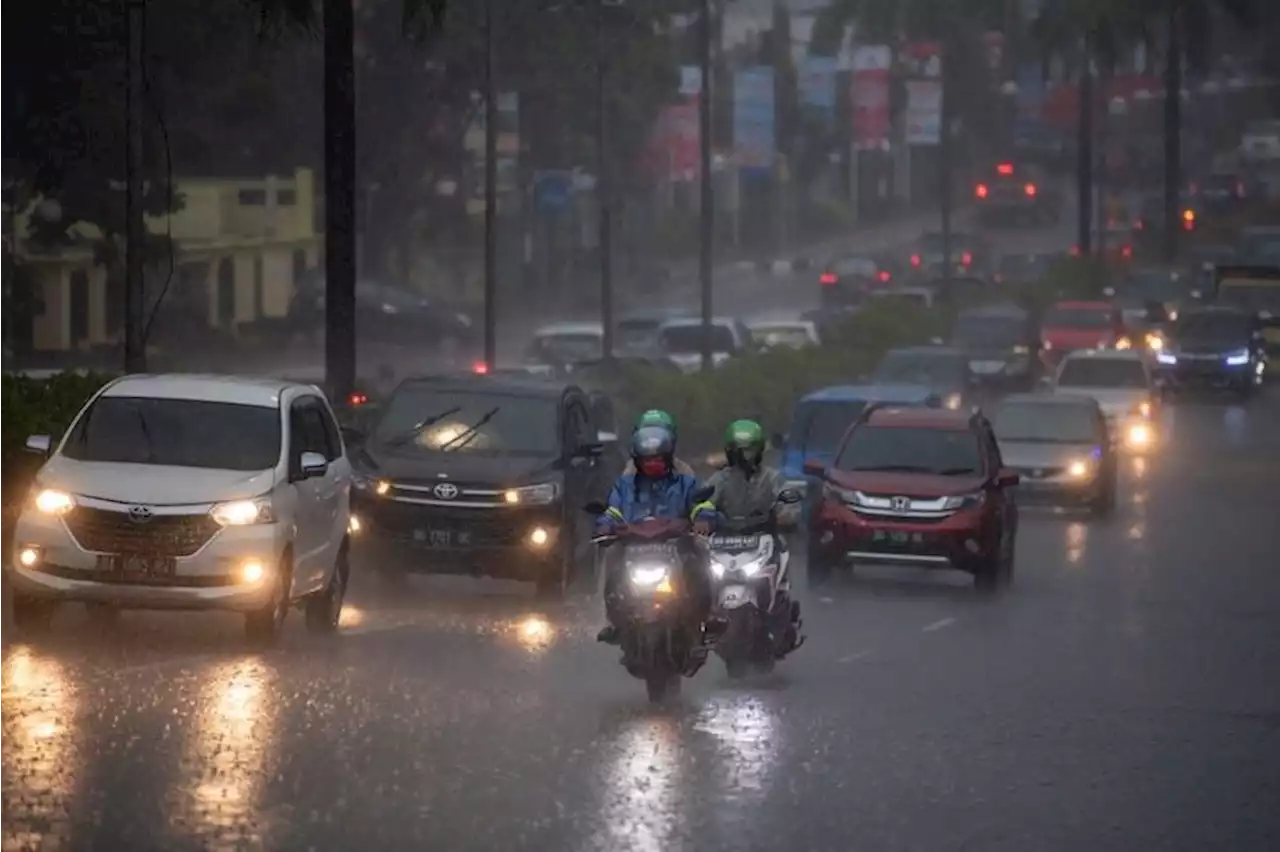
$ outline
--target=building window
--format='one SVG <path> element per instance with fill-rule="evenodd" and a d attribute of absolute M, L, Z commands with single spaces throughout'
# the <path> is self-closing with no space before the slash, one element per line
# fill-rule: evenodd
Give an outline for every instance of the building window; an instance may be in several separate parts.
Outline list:
<path fill-rule="evenodd" d="M 240 205 L 249 206 L 264 206 L 266 203 L 266 194 L 265 190 L 259 189 L 244 189 L 239 191 L 238 196 L 238 201 Z"/>
<path fill-rule="evenodd" d="M 235 315 L 235 276 L 233 264 L 230 258 L 223 258 L 219 263 L 217 277 L 217 325 L 227 327 L 234 323 Z"/>
<path fill-rule="evenodd" d="M 280 206 L 292 206 L 296 205 L 297 201 L 296 191 L 292 189 L 282 189 L 277 191 L 277 204 Z"/>
<path fill-rule="evenodd" d="M 76 270 L 70 275 L 69 300 L 70 343 L 74 346 L 89 339 L 89 277 L 87 272 L 83 270 Z"/>

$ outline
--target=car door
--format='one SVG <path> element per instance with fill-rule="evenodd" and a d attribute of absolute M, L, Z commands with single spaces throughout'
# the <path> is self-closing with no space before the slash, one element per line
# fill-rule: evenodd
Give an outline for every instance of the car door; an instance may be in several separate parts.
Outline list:
<path fill-rule="evenodd" d="M 350 500 L 351 468 L 345 452 L 340 430 L 333 412 L 323 400 L 317 400 L 316 408 L 326 440 L 328 467 L 324 480 L 321 497 L 321 513 L 326 517 L 326 537 L 323 543 L 325 550 L 322 558 L 323 570 L 323 582 L 327 584 L 329 572 L 336 562 L 337 554 L 347 536 L 350 522 Z"/>
<path fill-rule="evenodd" d="M 317 453 L 327 458 L 330 451 L 324 427 L 318 413 L 318 398 L 309 395 L 296 398 L 290 407 L 290 476 L 296 495 L 293 578 L 295 594 L 304 594 L 315 589 L 325 570 L 324 556 L 327 537 L 325 503 L 327 495 L 326 477 L 303 478 L 301 460 L 303 453 Z"/>

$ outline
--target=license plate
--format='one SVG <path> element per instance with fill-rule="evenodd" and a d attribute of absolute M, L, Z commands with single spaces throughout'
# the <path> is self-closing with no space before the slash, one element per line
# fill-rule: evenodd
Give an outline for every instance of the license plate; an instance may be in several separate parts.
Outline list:
<path fill-rule="evenodd" d="M 176 559 L 172 557 L 160 557 L 140 555 L 113 555 L 97 557 L 97 569 L 127 578 L 146 579 L 165 579 L 174 577 L 176 567 Z"/>
<path fill-rule="evenodd" d="M 721 607 L 725 609 L 736 609 L 750 602 L 749 590 L 748 587 L 741 585 L 731 585 L 726 587 L 721 591 L 719 601 Z"/>
<path fill-rule="evenodd" d="M 428 528 L 418 528 L 413 531 L 413 539 L 415 543 L 428 547 L 437 548 L 464 547 L 470 546 L 472 542 L 472 536 L 470 532 L 450 529 Z"/>
<path fill-rule="evenodd" d="M 872 542 L 892 547 L 917 547 L 925 544 L 928 540 L 925 533 L 917 532 L 876 530 L 872 536 Z"/>
<path fill-rule="evenodd" d="M 709 545 L 713 550 L 739 552 L 758 549 L 760 542 L 760 535 L 717 535 L 710 538 Z"/>

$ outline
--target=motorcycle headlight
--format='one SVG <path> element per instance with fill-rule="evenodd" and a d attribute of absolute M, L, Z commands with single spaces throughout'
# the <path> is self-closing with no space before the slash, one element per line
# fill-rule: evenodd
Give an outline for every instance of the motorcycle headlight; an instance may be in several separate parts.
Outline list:
<path fill-rule="evenodd" d="M 56 489 L 46 488 L 36 492 L 33 502 L 36 509 L 43 514 L 58 516 L 64 515 L 73 509 L 77 503 L 71 494 Z"/>
<path fill-rule="evenodd" d="M 1152 351 L 1159 352 L 1163 350 L 1164 344 L 1162 337 L 1156 334 L 1148 334 L 1146 337 L 1146 347 Z"/>
<path fill-rule="evenodd" d="M 265 497 L 256 499 L 232 501 L 215 505 L 210 512 L 214 520 L 222 526 L 240 526 L 273 523 L 275 518 L 270 498 Z"/>
<path fill-rule="evenodd" d="M 752 577 L 763 569 L 764 559 L 758 558 L 742 565 L 739 570 L 746 577 Z"/>
<path fill-rule="evenodd" d="M 644 588 L 654 588 L 670 580 L 670 568 L 665 565 L 636 565 L 629 569 L 630 580 L 633 585 Z"/>
<path fill-rule="evenodd" d="M 1135 413 L 1142 418 L 1150 418 L 1152 413 L 1152 408 L 1151 403 L 1147 401 L 1143 401 L 1136 406 Z"/>
<path fill-rule="evenodd" d="M 1121 337 L 1115 341 L 1114 348 L 1118 350 L 1129 350 L 1132 346 L 1131 341 L 1126 337 Z"/>
<path fill-rule="evenodd" d="M 981 491 L 968 494 L 949 497 L 944 500 L 943 507 L 946 510 L 957 510 L 962 508 L 981 505 L 985 501 L 986 493 Z"/>
<path fill-rule="evenodd" d="M 504 492 L 504 502 L 510 505 L 545 505 L 553 502 L 559 497 L 559 487 L 557 483 L 551 482 L 509 489 Z"/>

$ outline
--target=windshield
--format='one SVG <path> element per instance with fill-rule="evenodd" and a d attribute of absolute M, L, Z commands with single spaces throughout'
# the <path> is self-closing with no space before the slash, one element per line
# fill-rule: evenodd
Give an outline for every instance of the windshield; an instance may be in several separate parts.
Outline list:
<path fill-rule="evenodd" d="M 1247 338 L 1253 329 L 1254 319 L 1247 315 L 1216 312 L 1184 315 L 1176 323 L 1174 328 L 1175 338 L 1235 341 Z"/>
<path fill-rule="evenodd" d="M 130 463 L 241 471 L 260 471 L 274 467 L 279 460 L 281 445 L 280 411 L 276 408 L 194 400 L 110 396 L 99 398 L 77 422 L 62 451 L 64 456 L 81 461 Z"/>
<path fill-rule="evenodd" d="M 1020 319 L 1013 317 L 962 315 L 957 319 L 952 332 L 952 342 L 965 347 L 1009 347 L 1022 342 L 1023 323 Z"/>
<path fill-rule="evenodd" d="M 1000 260 L 999 271 L 1005 275 L 1030 276 L 1037 277 L 1044 274 L 1049 270 L 1051 263 L 1050 258 L 1041 256 L 1013 255 L 1006 255 Z"/>
<path fill-rule="evenodd" d="M 1043 325 L 1049 328 L 1107 329 L 1111 327 L 1112 318 L 1109 310 L 1100 308 L 1053 308 L 1046 314 Z"/>
<path fill-rule="evenodd" d="M 874 260 L 861 257 L 846 257 L 835 260 L 831 265 L 832 270 L 841 276 L 859 276 L 872 277 L 877 274 L 879 267 Z"/>
<path fill-rule="evenodd" d="M 1098 423 L 1095 410 L 1088 405 L 1051 403 L 1045 404 L 1023 403 L 1011 403 L 997 406 L 992 417 L 992 425 L 998 439 L 1005 441 L 1037 442 L 1082 444 L 1099 441 Z"/>
<path fill-rule="evenodd" d="M 797 348 L 811 344 L 813 341 L 807 328 L 793 325 L 780 325 L 776 326 L 756 326 L 751 329 L 752 339 L 758 343 L 769 346 L 785 346 Z"/>
<path fill-rule="evenodd" d="M 1124 282 L 1116 293 L 1122 300 L 1141 302 L 1151 301 L 1162 302 L 1175 301 L 1185 296 L 1189 288 L 1189 279 L 1176 273 L 1156 271 L 1136 273 Z"/>
<path fill-rule="evenodd" d="M 866 403 L 861 400 L 835 403 L 811 403 L 803 407 L 797 412 L 790 442 L 793 448 L 805 453 L 826 453 L 834 451 L 848 428 L 862 412 Z"/>
<path fill-rule="evenodd" d="M 661 331 L 661 344 L 666 351 L 675 354 L 700 354 L 703 336 L 701 325 L 687 325 L 668 326 Z M 713 325 L 710 331 L 713 352 L 734 352 L 737 348 L 735 339 L 731 330 L 724 325 Z"/>
<path fill-rule="evenodd" d="M 967 369 L 967 359 L 948 354 L 937 355 L 925 353 L 890 353 L 884 357 L 875 371 L 874 378 L 880 382 L 954 386 L 963 382 Z"/>
<path fill-rule="evenodd" d="M 943 237 L 941 233 L 934 232 L 921 235 L 920 246 L 922 253 L 940 255 L 943 251 Z M 968 234 L 952 233 L 951 238 L 951 252 L 956 253 L 971 249 L 972 239 Z"/>
<path fill-rule="evenodd" d="M 597 359 L 602 356 L 602 341 L 600 335 L 591 332 L 565 333 L 544 335 L 537 338 L 532 346 L 535 356 L 562 362 L 570 362 Z"/>
<path fill-rule="evenodd" d="M 559 445 L 558 406 L 556 400 L 537 397 L 445 391 L 426 386 L 410 386 L 401 389 L 393 395 L 374 433 L 375 442 L 428 452 L 454 452 L 543 455 L 555 454 Z M 487 417 L 486 421 L 471 436 L 466 432 Z"/>
<path fill-rule="evenodd" d="M 1074 358 L 1067 362 L 1059 375 L 1057 384 L 1061 387 L 1102 388 L 1145 388 L 1148 384 L 1146 373 L 1141 363 L 1133 359 L 1109 358 Z"/>
<path fill-rule="evenodd" d="M 1280 314 L 1280 282 L 1269 282 L 1265 284 L 1242 284 L 1225 281 L 1220 284 L 1217 300 L 1225 304 L 1253 311 L 1266 311 Z"/>
<path fill-rule="evenodd" d="M 836 469 L 844 471 L 892 470 L 950 475 L 970 475 L 983 473 L 982 458 L 977 437 L 969 430 L 869 427 L 855 429 L 836 460 Z"/>
<path fill-rule="evenodd" d="M 619 322 L 617 326 L 617 333 L 618 341 L 621 347 L 635 349 L 648 347 L 655 342 L 657 330 L 661 323 L 661 319 L 627 319 Z"/>

